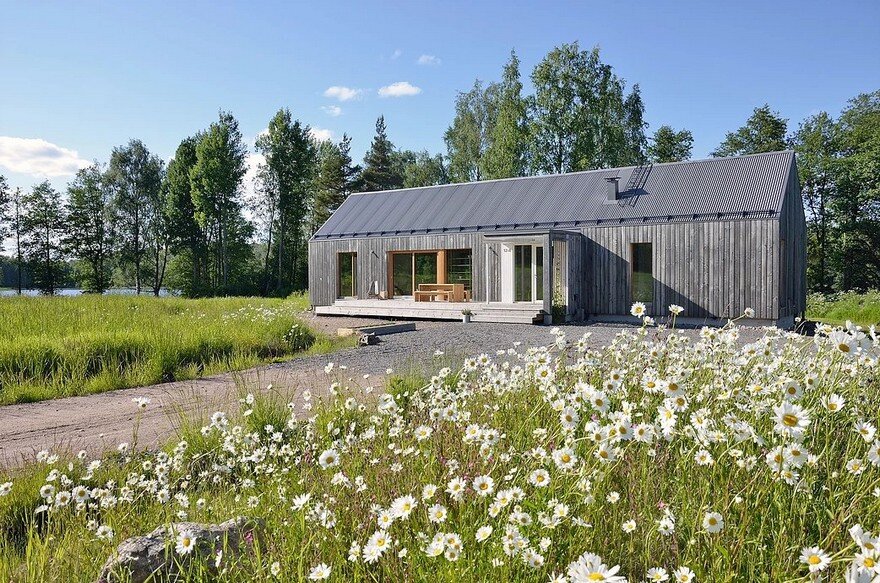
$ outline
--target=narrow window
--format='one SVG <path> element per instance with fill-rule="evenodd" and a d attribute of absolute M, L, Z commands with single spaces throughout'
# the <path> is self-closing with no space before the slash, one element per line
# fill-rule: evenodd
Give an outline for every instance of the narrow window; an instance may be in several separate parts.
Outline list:
<path fill-rule="evenodd" d="M 631 264 L 632 268 L 631 279 L 631 293 L 633 302 L 641 302 L 647 304 L 653 303 L 654 299 L 653 256 L 652 247 L 652 243 L 636 243 L 632 245 L 631 253 L 632 259 Z"/>
<path fill-rule="evenodd" d="M 357 268 L 356 253 L 338 253 L 338 297 L 357 297 Z"/>

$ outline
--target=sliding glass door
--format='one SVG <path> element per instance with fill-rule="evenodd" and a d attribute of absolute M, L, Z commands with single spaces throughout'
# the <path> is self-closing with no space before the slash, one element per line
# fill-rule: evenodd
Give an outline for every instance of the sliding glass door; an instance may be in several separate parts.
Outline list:
<path fill-rule="evenodd" d="M 394 252 L 391 260 L 392 282 L 392 290 L 393 296 L 412 296 L 414 289 L 418 289 L 419 284 L 437 283 L 437 252 L 428 252 L 400 253 Z"/>

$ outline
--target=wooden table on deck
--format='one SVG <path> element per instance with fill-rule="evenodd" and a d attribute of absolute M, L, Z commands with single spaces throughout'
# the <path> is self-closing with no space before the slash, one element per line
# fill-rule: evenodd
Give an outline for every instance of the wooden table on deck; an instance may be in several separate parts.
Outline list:
<path fill-rule="evenodd" d="M 471 298 L 469 292 L 465 290 L 464 284 L 419 284 L 418 288 L 414 293 L 414 300 L 418 302 L 423 301 L 434 301 L 461 302 L 467 301 Z"/>

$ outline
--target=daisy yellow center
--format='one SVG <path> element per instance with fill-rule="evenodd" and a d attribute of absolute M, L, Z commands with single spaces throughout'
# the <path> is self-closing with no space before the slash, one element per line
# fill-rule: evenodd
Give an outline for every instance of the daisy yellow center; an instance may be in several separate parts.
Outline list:
<path fill-rule="evenodd" d="M 820 563 L 821 559 L 818 555 L 814 554 L 808 557 L 808 563 L 811 565 L 816 565 Z"/>
<path fill-rule="evenodd" d="M 833 411 L 837 409 L 837 404 L 835 403 L 829 403 L 828 408 L 828 409 Z"/>
<path fill-rule="evenodd" d="M 838 345 L 838 349 L 843 352 L 847 353 L 851 350 L 850 349 L 849 345 L 845 343 L 841 343 Z"/>
<path fill-rule="evenodd" d="M 604 458 L 608 457 L 608 453 L 606 451 L 602 450 L 603 451 L 600 451 L 599 455 Z"/>
<path fill-rule="evenodd" d="M 191 545 L 191 539 L 188 537 L 184 537 L 182 540 L 182 546 L 187 547 Z"/>
<path fill-rule="evenodd" d="M 482 490 L 486 490 L 488 488 L 488 484 L 486 483 L 481 483 L 480 485 L 480 489 Z"/>
<path fill-rule="evenodd" d="M 592 581 L 601 581 L 606 580 L 606 578 L 603 573 L 595 572 L 589 575 L 588 579 Z"/>
<path fill-rule="evenodd" d="M 864 566 L 869 569 L 874 567 L 876 563 L 874 559 L 870 557 L 866 557 L 864 560 Z"/>
<path fill-rule="evenodd" d="M 795 427 L 798 423 L 798 417 L 792 414 L 786 414 L 782 416 L 783 424 L 789 427 Z"/>
<path fill-rule="evenodd" d="M 650 381 L 647 383 L 647 387 L 652 389 L 656 387 L 656 383 L 652 381 Z"/>
<path fill-rule="evenodd" d="M 710 525 L 714 526 L 715 525 L 717 524 L 717 520 L 713 517 L 710 517 L 708 521 Z"/>
<path fill-rule="evenodd" d="M 571 461 L 571 456 L 568 455 L 568 454 L 564 454 L 561 456 L 561 460 L 565 463 L 567 463 Z"/>

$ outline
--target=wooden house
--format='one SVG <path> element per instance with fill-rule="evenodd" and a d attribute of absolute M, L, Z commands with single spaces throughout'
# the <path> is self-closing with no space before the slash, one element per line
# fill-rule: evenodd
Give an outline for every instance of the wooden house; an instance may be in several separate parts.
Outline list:
<path fill-rule="evenodd" d="M 691 323 L 719 323 L 754 309 L 754 322 L 790 327 L 806 308 L 806 226 L 794 152 L 786 151 L 752 155 L 355 194 L 350 196 L 309 241 L 309 294 L 316 313 L 412 318 L 458 319 L 468 309 L 475 321 L 510 322 L 543 322 L 577 320 L 633 320 L 629 310 L 634 302 L 644 302 L 650 315 L 665 316 L 673 303 L 684 308 L 680 318 Z M 465 289 L 465 295 L 419 294 L 419 289 Z"/>

